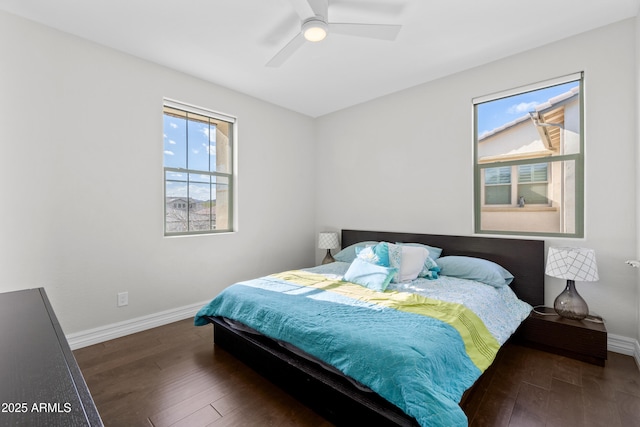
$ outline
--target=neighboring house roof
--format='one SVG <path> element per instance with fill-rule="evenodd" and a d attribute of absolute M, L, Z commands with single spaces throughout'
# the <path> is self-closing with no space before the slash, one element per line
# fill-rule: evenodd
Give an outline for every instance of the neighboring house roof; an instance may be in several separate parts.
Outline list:
<path fill-rule="evenodd" d="M 571 90 L 556 96 L 543 103 L 537 105 L 533 113 L 540 123 L 564 123 L 564 109 L 559 108 L 574 97 L 578 95 L 580 87 L 576 86 Z M 490 131 L 488 131 L 479 136 L 478 141 L 486 139 L 521 123 L 532 119 L 531 113 L 529 113 Z M 555 146 L 559 145 L 560 132 L 560 128 L 544 128 L 551 145 Z"/>

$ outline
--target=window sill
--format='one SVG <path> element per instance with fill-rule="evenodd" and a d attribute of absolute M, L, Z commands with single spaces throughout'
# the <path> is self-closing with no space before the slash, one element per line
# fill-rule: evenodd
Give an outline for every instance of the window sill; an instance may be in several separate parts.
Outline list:
<path fill-rule="evenodd" d="M 526 213 L 535 212 L 554 212 L 559 211 L 557 207 L 546 206 L 542 206 L 528 205 L 530 206 L 520 207 L 505 206 L 497 207 L 482 207 L 482 212 L 528 212 Z"/>

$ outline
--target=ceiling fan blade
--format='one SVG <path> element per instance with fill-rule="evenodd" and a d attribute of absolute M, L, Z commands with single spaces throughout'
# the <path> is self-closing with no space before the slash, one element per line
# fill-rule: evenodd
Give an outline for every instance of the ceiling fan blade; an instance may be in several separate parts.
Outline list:
<path fill-rule="evenodd" d="M 339 34 L 355 36 L 371 38 L 383 40 L 395 40 L 402 26 L 401 25 L 381 24 L 364 24 L 342 23 L 329 23 L 329 32 Z"/>
<path fill-rule="evenodd" d="M 407 7 L 406 2 L 391 2 L 387 0 L 378 1 L 374 0 L 368 0 L 362 3 L 351 0 L 331 0 L 331 6 L 332 10 L 345 11 L 356 14 L 360 14 L 365 13 L 369 14 L 374 13 L 381 14 L 387 16 L 397 16 L 401 14 L 403 10 Z"/>
<path fill-rule="evenodd" d="M 299 49 L 306 41 L 301 31 L 271 59 L 266 65 L 268 67 L 278 67 L 291 57 L 295 51 Z"/>
<path fill-rule="evenodd" d="M 307 0 L 290 0 L 296 12 L 303 21 L 307 19 L 315 16 L 316 14 L 309 1 Z"/>

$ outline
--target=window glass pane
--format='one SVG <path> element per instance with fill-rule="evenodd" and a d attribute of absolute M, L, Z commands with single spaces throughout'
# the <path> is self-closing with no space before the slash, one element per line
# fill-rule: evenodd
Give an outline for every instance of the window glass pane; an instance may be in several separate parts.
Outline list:
<path fill-rule="evenodd" d="M 212 154 L 215 157 L 212 157 L 213 166 L 217 172 L 228 173 L 232 170 L 232 125 L 229 123 L 221 121 L 212 120 L 211 138 L 212 147 L 214 147 Z"/>
<path fill-rule="evenodd" d="M 518 187 L 518 192 L 519 198 L 522 197 L 522 201 L 525 205 L 528 204 L 548 204 L 547 191 L 547 183 L 535 183 L 533 184 L 520 184 Z"/>
<path fill-rule="evenodd" d="M 497 209 L 487 206 L 481 209 L 481 222 L 483 231 L 560 234 L 575 234 L 579 225 L 580 216 L 576 214 L 576 208 L 582 204 L 578 203 L 577 190 L 580 186 L 576 179 L 577 161 L 565 161 L 549 162 L 550 176 L 556 176 L 564 178 L 557 180 L 551 180 L 547 183 L 527 183 L 518 185 L 518 195 L 524 197 L 525 201 L 524 207 L 520 209 L 516 203 L 511 209 Z M 487 191 L 497 191 L 502 186 L 486 186 Z M 535 205 L 539 207 L 530 210 L 526 208 Z"/>
<path fill-rule="evenodd" d="M 511 203 L 511 186 L 499 185 L 492 186 L 487 186 L 485 189 L 485 204 L 489 205 L 493 205 L 498 204 L 498 205 L 509 204 Z"/>
<path fill-rule="evenodd" d="M 188 230 L 188 188 L 186 179 L 186 175 L 169 172 L 165 174 L 165 228 L 166 232 L 184 232 Z"/>
<path fill-rule="evenodd" d="M 580 80 L 508 97 L 476 105 L 477 125 L 477 153 L 479 162 L 512 160 L 533 157 L 553 156 L 580 153 L 581 110 L 580 105 Z"/>
<path fill-rule="evenodd" d="M 498 184 L 507 184 L 511 183 L 511 167 L 498 167 L 494 168 L 488 168 L 484 169 L 485 177 L 485 185 Z"/>
<path fill-rule="evenodd" d="M 511 203 L 511 167 L 507 166 L 506 167 L 484 168 L 485 194 L 484 203 L 488 205 L 503 205 Z"/>
<path fill-rule="evenodd" d="M 547 163 L 539 163 L 535 164 L 520 165 L 518 169 L 519 176 L 518 181 L 519 183 L 542 182 L 547 182 Z"/>
<path fill-rule="evenodd" d="M 209 141 L 208 153 L 209 155 L 209 170 L 213 172 L 214 171 L 218 171 L 217 164 L 217 143 L 216 145 L 217 137 L 217 126 L 214 121 L 210 121 L 207 133 Z"/>
<path fill-rule="evenodd" d="M 165 112 L 164 117 L 163 131 L 164 147 L 164 167 L 187 168 L 186 157 L 186 140 L 187 124 L 186 117 L 179 117 Z"/>
<path fill-rule="evenodd" d="M 189 209 L 189 231 L 198 231 L 211 230 L 211 219 L 210 198 L 211 186 L 208 179 L 204 183 L 201 176 L 197 176 L 198 180 L 190 181 L 189 186 L 190 199 L 191 203 Z"/>
<path fill-rule="evenodd" d="M 215 194 L 213 208 L 215 224 L 215 229 L 229 229 L 231 226 L 230 217 L 229 213 L 231 212 L 230 199 L 230 192 L 229 179 L 225 177 L 215 177 L 214 190 Z"/>
<path fill-rule="evenodd" d="M 193 115 L 189 115 L 190 118 L 188 122 L 188 168 L 191 170 L 209 171 L 209 127 L 208 122 L 204 122 L 200 120 L 192 120 Z"/>

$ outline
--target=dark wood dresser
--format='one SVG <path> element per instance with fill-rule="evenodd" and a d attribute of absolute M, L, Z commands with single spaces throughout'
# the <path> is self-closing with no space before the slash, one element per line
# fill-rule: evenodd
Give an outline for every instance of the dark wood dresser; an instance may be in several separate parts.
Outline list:
<path fill-rule="evenodd" d="M 552 308 L 540 307 L 535 310 L 544 314 L 537 314 L 534 310 L 515 333 L 517 341 L 540 349 L 594 364 L 604 366 L 607 358 L 607 332 L 604 324 L 584 320 L 579 321 L 563 318 L 557 315 Z"/>
<path fill-rule="evenodd" d="M 102 422 L 86 384 L 43 288 L 0 293 L 0 426 L 45 426 L 49 427 L 60 426 L 68 427 L 77 426 L 103 426 Z"/>

